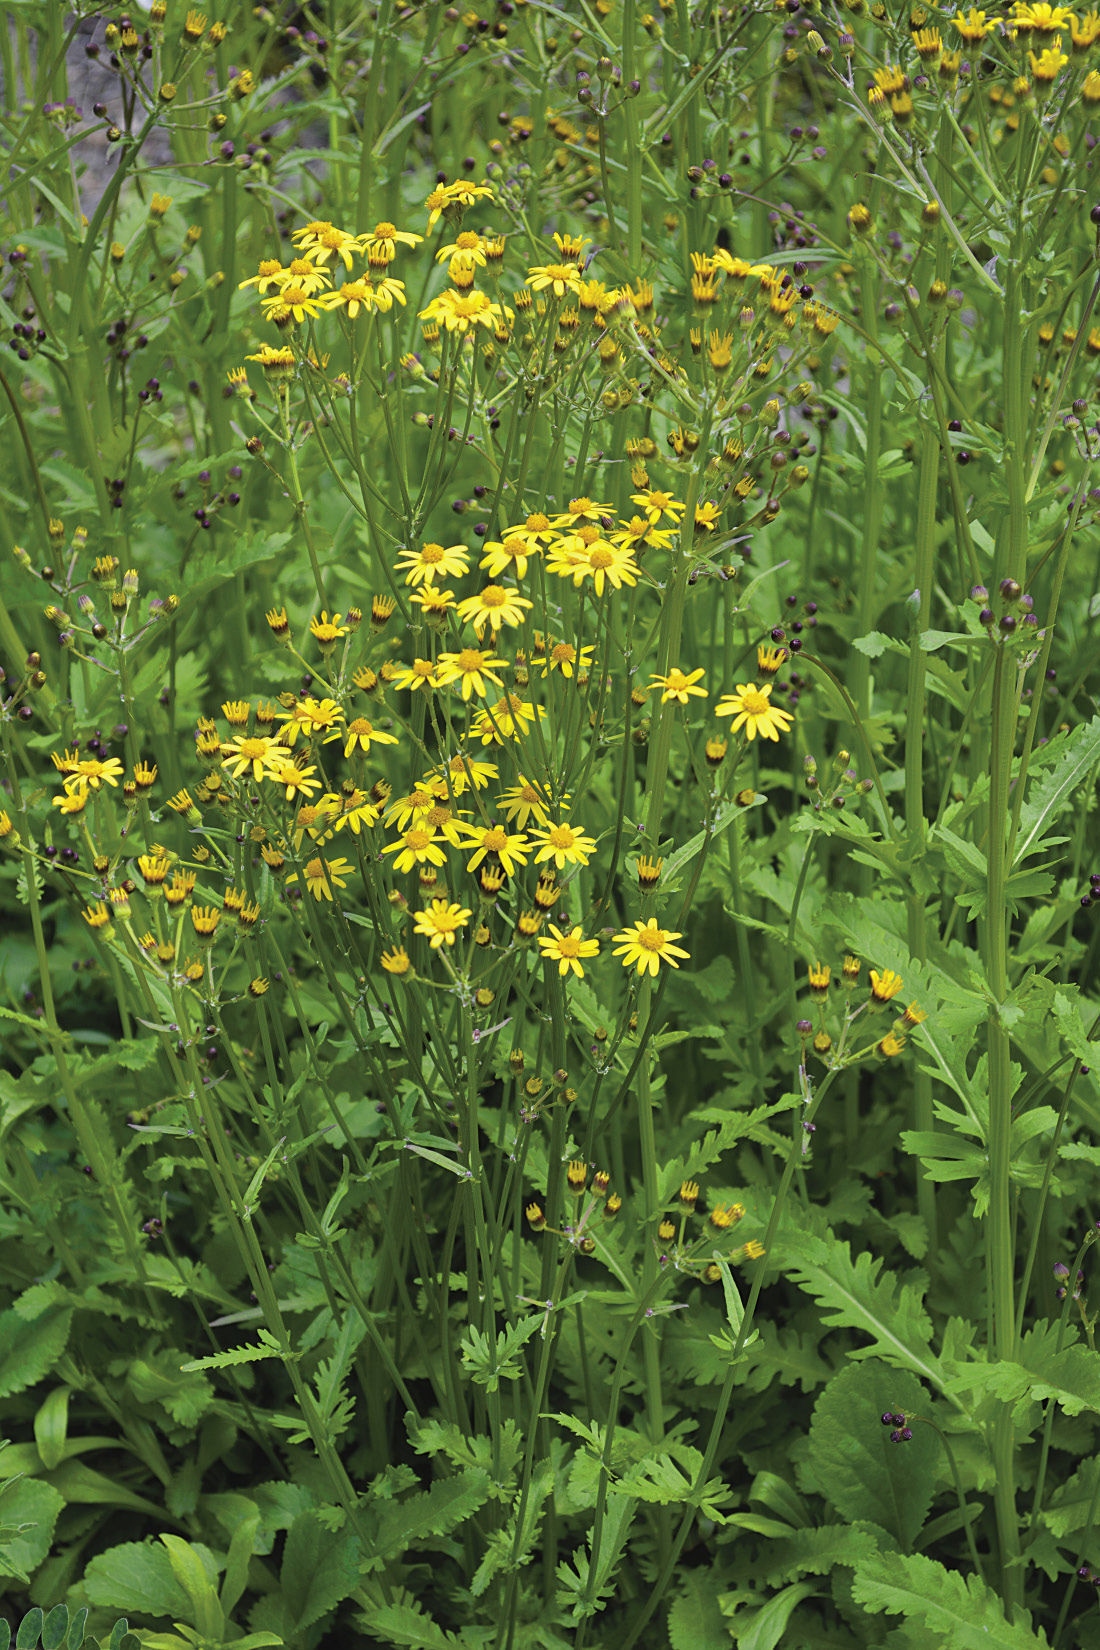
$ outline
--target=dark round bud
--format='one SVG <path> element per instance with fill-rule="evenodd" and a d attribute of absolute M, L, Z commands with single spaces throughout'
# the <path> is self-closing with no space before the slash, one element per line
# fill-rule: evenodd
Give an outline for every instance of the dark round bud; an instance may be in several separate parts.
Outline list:
<path fill-rule="evenodd" d="M 1021 595 L 1021 588 L 1018 582 L 1012 578 L 1006 578 L 1000 582 L 999 591 L 1005 601 L 1012 602 L 1018 601 Z"/>
<path fill-rule="evenodd" d="M 1012 633 L 1016 629 L 1017 621 L 1014 615 L 1007 614 L 1002 616 L 999 622 L 999 628 L 1001 632 L 1007 635 Z"/>

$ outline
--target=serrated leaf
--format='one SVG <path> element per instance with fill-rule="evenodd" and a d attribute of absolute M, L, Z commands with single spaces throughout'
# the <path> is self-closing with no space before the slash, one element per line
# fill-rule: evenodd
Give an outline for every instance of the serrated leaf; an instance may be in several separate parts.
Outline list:
<path fill-rule="evenodd" d="M 376 1564 L 403 1553 L 411 1543 L 447 1533 L 457 1525 L 473 1515 L 490 1495 L 490 1475 L 477 1469 L 468 1469 L 450 1478 L 437 1481 L 425 1492 L 382 1507 L 373 1529 L 368 1555 Z"/>
<path fill-rule="evenodd" d="M 670 1607 L 668 1619 L 668 1635 L 670 1650 L 729 1650 L 730 1638 L 728 1623 L 718 1603 L 714 1585 L 708 1572 L 689 1572 L 681 1591 Z"/>
<path fill-rule="evenodd" d="M 360 1578 L 360 1544 L 354 1533 L 348 1529 L 332 1532 L 317 1511 L 311 1511 L 296 1517 L 287 1535 L 280 1573 L 280 1582 L 286 1609 L 299 1634 L 348 1598 L 358 1585 Z"/>
<path fill-rule="evenodd" d="M 816 1401 L 810 1428 L 810 1449 L 800 1472 L 805 1487 L 813 1487 L 843 1518 L 868 1520 L 883 1527 L 905 1550 L 911 1548 L 932 1503 L 940 1448 L 936 1433 L 929 1427 L 918 1428 L 903 1448 L 890 1442 L 890 1429 L 881 1422 L 882 1413 L 919 1411 L 927 1406 L 927 1395 L 913 1376 L 876 1360 L 867 1360 L 845 1367 L 831 1379 Z"/>
<path fill-rule="evenodd" d="M 931 1345 L 932 1327 L 922 1301 L 921 1290 L 911 1283 L 900 1284 L 891 1272 L 881 1277 L 883 1260 L 865 1251 L 853 1262 L 848 1244 L 829 1234 L 823 1238 L 804 1229 L 785 1231 L 780 1245 L 789 1274 L 821 1304 L 823 1321 L 831 1327 L 853 1327 L 871 1339 L 870 1347 L 849 1349 L 850 1358 L 867 1357 L 874 1353 L 930 1382 L 938 1390 L 943 1390 L 943 1375 Z"/>
<path fill-rule="evenodd" d="M 49 1484 L 33 1478 L 25 1478 L 6 1485 L 0 1492 L 0 1522 L 10 1531 L 0 1539 L 0 1574 L 25 1583 L 49 1553 L 55 1524 L 64 1504 L 64 1498 Z"/>
<path fill-rule="evenodd" d="M 1017 1610 L 1009 1620 L 999 1599 L 976 1575 L 963 1576 L 922 1555 L 896 1555 L 867 1558 L 856 1565 L 852 1585 L 853 1597 L 871 1613 L 901 1614 L 931 1633 L 938 1650 L 1034 1650 L 1050 1650 L 1045 1633 L 1035 1630 L 1024 1611 Z"/>
<path fill-rule="evenodd" d="M 90 1603 L 106 1608 L 127 1610 L 146 1615 L 188 1619 L 190 1615 L 190 1601 L 175 1577 L 168 1553 L 160 1544 L 129 1543 L 114 1548 L 91 1559 L 85 1569 L 84 1586 Z"/>
<path fill-rule="evenodd" d="M 28 1323 L 12 1308 L 0 1314 L 0 1398 L 9 1397 L 34 1385 L 55 1364 L 67 1345 L 72 1318 L 71 1309 L 49 1309 Z"/>
<path fill-rule="evenodd" d="M 1100 717 L 1096 717 L 1088 724 L 1076 727 L 1058 740 L 1056 761 L 1051 768 L 1029 783 L 1020 814 L 1019 829 L 1014 850 L 1013 866 L 1019 866 L 1023 860 L 1043 848 L 1043 831 L 1071 801 L 1076 790 L 1100 763 Z"/>

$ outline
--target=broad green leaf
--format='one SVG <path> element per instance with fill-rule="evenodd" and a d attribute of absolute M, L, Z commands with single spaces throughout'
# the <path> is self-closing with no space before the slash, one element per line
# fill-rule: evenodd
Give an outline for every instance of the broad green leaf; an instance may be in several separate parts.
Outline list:
<path fill-rule="evenodd" d="M 356 1536 L 349 1530 L 332 1531 L 315 1510 L 296 1517 L 287 1535 L 280 1574 L 280 1581 L 286 1609 L 299 1634 L 347 1599 L 360 1582 L 360 1547 Z"/>
<path fill-rule="evenodd" d="M 51 1309 L 27 1323 L 14 1308 L 0 1314 L 0 1398 L 9 1397 L 34 1385 L 55 1364 L 67 1345 L 73 1312 L 68 1309 Z"/>
<path fill-rule="evenodd" d="M 103 1607 L 186 1620 L 191 1615 L 190 1600 L 177 1580 L 167 1551 L 158 1544 L 130 1543 L 113 1548 L 91 1559 L 85 1571 L 84 1584 L 90 1602 Z"/>
<path fill-rule="evenodd" d="M 1036 1631 L 1023 1609 L 1006 1618 L 1001 1600 L 977 1576 L 951 1571 L 927 1556 L 879 1555 L 861 1560 L 854 1569 L 853 1595 L 869 1612 L 902 1615 L 922 1627 L 938 1650 L 1049 1650 L 1049 1641 L 1041 1630 Z"/>
<path fill-rule="evenodd" d="M 13 1533 L 0 1537 L 0 1576 L 6 1575 L 25 1582 L 49 1554 L 55 1524 L 64 1504 L 62 1496 L 50 1485 L 40 1480 L 24 1477 L 0 1489 L 0 1523 Z"/>
<path fill-rule="evenodd" d="M 810 1430 L 810 1449 L 799 1473 L 805 1487 L 816 1489 L 843 1519 L 870 1521 L 883 1527 L 905 1550 L 912 1547 L 931 1505 L 941 1450 L 933 1428 L 917 1425 L 910 1441 L 896 1445 L 889 1440 L 892 1429 L 880 1420 L 884 1412 L 913 1413 L 927 1407 L 927 1395 L 913 1376 L 872 1358 L 844 1367 L 821 1392 L 815 1405 Z"/>

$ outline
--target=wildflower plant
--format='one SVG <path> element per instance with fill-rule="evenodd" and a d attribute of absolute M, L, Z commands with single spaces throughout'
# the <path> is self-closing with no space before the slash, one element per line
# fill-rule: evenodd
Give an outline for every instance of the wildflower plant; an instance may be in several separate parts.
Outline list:
<path fill-rule="evenodd" d="M 0 456 L 0 894 L 5 914 L 2 1178 L 12 1577 L 73 1608 L 140 1617 L 149 1644 L 320 1644 L 348 1630 L 381 1642 L 518 1646 L 797 1641 L 1088 1643 L 1100 1384 L 1085 1282 L 1100 1105 L 1090 1050 L 1096 1029 L 1095 662 L 1100 232 L 1094 180 L 1100 32 L 1094 13 L 1019 3 L 1001 15 L 852 4 L 843 9 L 597 4 L 568 20 L 537 5 L 234 12 L 151 6 L 134 19 L 27 4 L 0 35 L 9 171 L 3 280 L 5 445 Z M 87 112 L 69 96 L 77 29 L 111 90 Z"/>

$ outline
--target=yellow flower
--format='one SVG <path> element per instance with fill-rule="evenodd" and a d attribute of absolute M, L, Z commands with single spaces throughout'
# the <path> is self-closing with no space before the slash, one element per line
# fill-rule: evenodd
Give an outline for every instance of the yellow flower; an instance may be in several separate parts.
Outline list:
<path fill-rule="evenodd" d="M 872 998 L 876 1003 L 886 1003 L 899 993 L 903 984 L 902 978 L 892 970 L 886 969 L 881 974 L 876 970 L 871 970 L 869 974 Z"/>
<path fill-rule="evenodd" d="M 522 833 L 510 835 L 504 828 L 494 823 L 488 827 L 464 825 L 462 829 L 468 840 L 467 845 L 476 849 L 467 866 L 467 870 L 472 873 L 490 853 L 497 857 L 508 876 L 514 876 L 516 865 L 525 865 L 530 854 L 528 838 Z"/>
<path fill-rule="evenodd" d="M 501 678 L 494 673 L 494 668 L 504 665 L 506 661 L 494 657 L 489 653 L 474 648 L 465 648 L 457 652 L 445 652 L 440 654 L 437 663 L 439 686 L 446 686 L 460 681 L 463 701 L 467 701 L 475 694 L 482 699 L 486 696 L 486 682 L 491 683 L 498 687 L 504 687 Z"/>
<path fill-rule="evenodd" d="M 602 596 L 606 582 L 616 589 L 637 584 L 637 564 L 630 548 L 617 545 L 598 535 L 588 541 L 577 533 L 557 541 L 550 548 L 547 558 L 548 570 L 564 578 L 571 578 L 578 589 L 586 578 L 591 578 L 597 596 Z"/>
<path fill-rule="evenodd" d="M 774 676 L 782 667 L 788 657 L 786 649 L 765 644 L 760 644 L 757 649 L 757 674 L 764 677 Z"/>
<path fill-rule="evenodd" d="M 328 860 L 318 856 L 309 860 L 303 867 L 302 875 L 308 892 L 318 901 L 323 899 L 333 902 L 332 886 L 342 890 L 346 885 L 346 875 L 352 868 L 349 861 L 343 858 Z M 298 880 L 298 873 L 294 872 L 286 879 L 288 884 Z"/>
<path fill-rule="evenodd" d="M 500 775 L 496 764 L 478 759 L 462 751 L 449 759 L 442 774 L 428 775 L 424 781 L 425 786 L 435 789 L 442 799 L 450 794 L 460 798 L 469 787 L 477 790 L 486 788 L 491 781 Z"/>
<path fill-rule="evenodd" d="M 548 806 L 549 798 L 532 782 L 520 774 L 515 784 L 500 794 L 496 800 L 508 823 L 517 822 L 521 830 L 525 829 L 530 818 L 534 818 L 537 825 L 545 827 L 549 820 Z"/>
<path fill-rule="evenodd" d="M 564 977 L 571 971 L 579 978 L 583 978 L 584 974 L 581 959 L 589 959 L 598 955 L 599 945 L 597 939 L 584 939 L 582 927 L 576 926 L 566 933 L 549 923 L 549 937 L 539 936 L 538 943 L 542 955 L 545 959 L 558 962 L 559 975 Z"/>
<path fill-rule="evenodd" d="M 418 550 L 406 549 L 399 555 L 396 565 L 397 571 L 405 573 L 405 583 L 414 586 L 424 583 L 434 583 L 442 578 L 452 577 L 461 578 L 467 573 L 469 565 L 469 552 L 463 544 L 446 547 L 434 542 L 424 542 Z"/>
<path fill-rule="evenodd" d="M 505 694 L 491 708 L 479 710 L 474 720 L 472 734 L 484 745 L 505 743 L 522 735 L 535 720 L 545 715 L 544 707 L 531 703 L 514 694 Z"/>
<path fill-rule="evenodd" d="M 266 736 L 239 736 L 222 746 L 223 756 L 222 767 L 227 768 L 232 778 L 239 778 L 250 771 L 255 783 L 266 777 L 276 776 L 283 757 L 274 738 Z"/>
<path fill-rule="evenodd" d="M 651 686 L 662 687 L 661 704 L 674 700 L 683 706 L 687 706 L 690 696 L 708 697 L 706 689 L 698 685 L 706 674 L 701 668 L 686 674 L 678 668 L 674 668 L 665 676 L 656 675 L 651 678 Z"/>
<path fill-rule="evenodd" d="M 409 973 L 411 969 L 411 963 L 406 950 L 402 947 L 396 947 L 391 951 L 381 953 L 379 960 L 384 971 L 394 975 L 404 975 Z"/>
<path fill-rule="evenodd" d="M 101 901 L 96 904 L 87 907 L 82 913 L 84 919 L 93 930 L 106 930 L 110 924 L 110 914 L 105 904 Z"/>
<path fill-rule="evenodd" d="M 441 899 L 431 901 L 426 909 L 414 915 L 414 932 L 429 939 L 430 948 L 437 950 L 444 946 L 453 947 L 458 932 L 467 925 L 472 911 Z"/>
<path fill-rule="evenodd" d="M 532 544 L 528 536 L 512 532 L 499 541 L 488 540 L 483 544 L 484 554 L 478 566 L 489 571 L 490 578 L 497 579 L 506 573 L 511 573 L 517 578 L 522 578 L 526 572 L 529 559 L 540 550 L 538 543 Z"/>
<path fill-rule="evenodd" d="M 631 502 L 639 506 L 650 523 L 655 525 L 666 517 L 674 523 L 679 522 L 686 510 L 686 505 L 676 500 L 668 492 L 648 489 L 641 492 L 631 495 Z"/>
<path fill-rule="evenodd" d="M 60 810 L 64 815 L 74 815 L 83 811 L 86 807 L 88 791 L 83 787 L 64 791 L 52 799 L 52 805 Z M 7 834 L 4 830 L 0 828 L 0 838 Z M 3 819 L 9 818 L 5 813 Z"/>
<path fill-rule="evenodd" d="M 759 736 L 777 742 L 780 734 L 788 732 L 792 719 L 791 714 L 769 703 L 772 687 L 770 683 L 761 687 L 751 684 L 738 684 L 735 693 L 720 700 L 714 711 L 717 716 L 735 716 L 731 731 L 736 734 L 743 726 L 750 742 Z"/>
<path fill-rule="evenodd" d="M 320 618 L 311 618 L 309 628 L 311 633 L 323 648 L 330 647 L 339 639 L 348 634 L 348 627 L 341 624 L 341 615 L 335 612 L 330 620 L 327 611 L 322 610 Z"/>
<path fill-rule="evenodd" d="M 567 863 L 586 866 L 597 845 L 593 837 L 562 822 L 532 831 L 532 839 L 541 845 L 534 861 L 537 866 L 552 859 L 559 870 L 563 869 Z"/>
<path fill-rule="evenodd" d="M 328 732 L 344 719 L 344 712 L 338 702 L 329 698 L 318 700 L 308 695 L 302 699 L 294 699 L 288 694 L 284 700 L 285 708 L 277 712 L 284 724 L 278 735 L 278 743 L 283 746 L 293 747 L 300 732 L 309 737 L 318 732 Z"/>
<path fill-rule="evenodd" d="M 339 257 L 347 269 L 351 268 L 354 254 L 363 253 L 365 237 L 352 235 L 337 228 L 329 222 L 315 220 L 294 231 L 290 238 L 318 264 L 324 265 L 333 256 Z"/>
<path fill-rule="evenodd" d="M 449 289 L 436 296 L 420 314 L 420 318 L 439 323 L 449 332 L 464 334 L 477 327 L 493 329 L 500 325 L 505 325 L 514 317 L 511 309 L 493 302 L 486 293 L 476 289 L 465 292 Z"/>
<path fill-rule="evenodd" d="M 532 601 L 504 588 L 498 584 L 490 584 L 476 594 L 458 603 L 456 609 L 458 616 L 465 621 L 471 622 L 476 634 L 480 637 L 488 624 L 494 636 L 498 635 L 502 626 L 517 627 L 525 621 L 524 609 L 530 609 L 533 605 Z"/>
<path fill-rule="evenodd" d="M 987 20 L 985 12 L 972 7 L 965 15 L 956 15 L 952 22 L 966 43 L 975 45 L 996 28 L 996 20 Z"/>
<path fill-rule="evenodd" d="M 581 272 L 575 263 L 566 264 L 559 263 L 531 267 L 528 272 L 528 280 L 531 287 L 536 292 L 550 288 L 556 298 L 562 299 L 568 291 L 574 291 L 580 286 L 582 278 Z"/>
<path fill-rule="evenodd" d="M 376 744 L 397 745 L 399 741 L 395 736 L 376 729 L 372 722 L 362 717 L 357 717 L 348 723 L 342 733 L 337 736 L 345 739 L 344 752 L 345 758 L 349 758 L 357 747 L 364 755 L 369 754 L 372 743 Z"/>
<path fill-rule="evenodd" d="M 99 790 L 102 783 L 116 788 L 123 776 L 122 762 L 116 758 L 97 759 L 93 758 L 78 759 L 74 757 L 68 764 L 68 774 L 64 781 L 65 788 L 70 791 Z"/>
<path fill-rule="evenodd" d="M 556 671 L 567 679 L 572 679 L 577 669 L 587 673 L 591 668 L 594 657 L 594 648 L 582 645 L 579 656 L 577 648 L 571 643 L 562 641 L 553 644 L 539 662 L 544 675 Z"/>
<path fill-rule="evenodd" d="M 221 919 L 221 913 L 214 907 L 192 906 L 190 912 L 191 922 L 197 937 L 202 940 L 209 941 L 213 939 Z"/>
<path fill-rule="evenodd" d="M 399 841 L 389 845 L 381 851 L 385 854 L 396 854 L 395 869 L 399 872 L 411 871 L 415 866 L 426 863 L 440 867 L 446 864 L 446 855 L 436 831 L 427 825 L 418 821 L 407 830 Z"/>
<path fill-rule="evenodd" d="M 311 295 L 300 283 L 283 287 L 270 296 L 260 300 L 267 320 L 292 319 L 299 323 L 307 318 L 314 318 L 321 314 L 324 306 L 319 297 Z"/>
<path fill-rule="evenodd" d="M 307 798 L 320 789 L 320 781 L 314 778 L 316 767 L 312 765 L 304 766 L 292 760 L 283 759 L 269 772 L 268 777 L 283 787 L 286 801 L 294 801 L 299 794 Z"/>
<path fill-rule="evenodd" d="M 674 968 L 679 966 L 678 958 L 687 959 L 690 953 L 670 943 L 682 936 L 680 932 L 665 930 L 658 925 L 655 919 L 651 918 L 646 922 L 638 921 L 615 936 L 613 950 L 627 970 L 635 965 L 640 976 L 647 973 L 656 978 L 660 962 L 664 961 Z"/>
<path fill-rule="evenodd" d="M 436 688 L 438 683 L 434 661 L 417 657 L 411 665 L 402 667 L 394 678 L 394 686 L 400 689 L 414 692 L 422 688 Z"/>
<path fill-rule="evenodd" d="M 885 1058 L 893 1058 L 902 1053 L 905 1047 L 906 1041 L 905 1037 L 894 1031 L 890 1031 L 877 1045 L 877 1052 Z"/>

